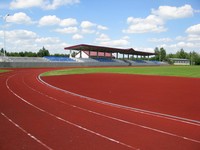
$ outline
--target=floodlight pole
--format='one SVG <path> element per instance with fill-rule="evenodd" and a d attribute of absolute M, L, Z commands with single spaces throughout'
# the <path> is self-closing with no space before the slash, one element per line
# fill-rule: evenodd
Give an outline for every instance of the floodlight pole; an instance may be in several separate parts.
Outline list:
<path fill-rule="evenodd" d="M 3 32 L 4 42 L 3 40 L 4 46 L 3 47 L 4 53 L 3 54 L 5 58 L 6 54 L 6 30 L 5 32 L 6 26 L 6 21 L 7 17 L 11 14 L 7 14 L 4 16 L 0 16 L 3 20 Z"/>

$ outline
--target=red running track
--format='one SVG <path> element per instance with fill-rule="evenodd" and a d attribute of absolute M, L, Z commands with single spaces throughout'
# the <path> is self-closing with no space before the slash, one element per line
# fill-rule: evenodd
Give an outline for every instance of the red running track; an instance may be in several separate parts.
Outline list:
<path fill-rule="evenodd" d="M 200 93 L 198 87 L 200 80 L 198 79 L 163 77 L 105 74 L 75 75 L 71 76 L 38 78 L 39 74 L 51 69 L 17 69 L 11 72 L 0 74 L 0 145 L 0 149 L 47 149 L 94 150 L 119 150 L 134 149 L 149 150 L 196 150 L 200 149 L 200 118 L 199 101 Z M 163 92 L 169 88 L 173 89 L 163 96 Z M 184 91 L 185 86 L 191 86 Z M 173 88 L 172 83 L 176 86 Z M 46 82 L 54 86 L 48 85 Z"/>

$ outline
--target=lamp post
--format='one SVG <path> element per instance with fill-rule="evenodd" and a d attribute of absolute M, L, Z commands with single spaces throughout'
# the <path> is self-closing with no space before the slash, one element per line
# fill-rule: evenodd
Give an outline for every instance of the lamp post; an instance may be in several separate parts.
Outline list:
<path fill-rule="evenodd" d="M 6 30 L 5 32 L 6 26 L 6 21 L 7 17 L 11 14 L 6 14 L 5 16 L 1 16 L 3 19 L 3 29 L 4 43 L 4 49 L 3 47 L 4 51 L 4 58 L 6 55 Z"/>

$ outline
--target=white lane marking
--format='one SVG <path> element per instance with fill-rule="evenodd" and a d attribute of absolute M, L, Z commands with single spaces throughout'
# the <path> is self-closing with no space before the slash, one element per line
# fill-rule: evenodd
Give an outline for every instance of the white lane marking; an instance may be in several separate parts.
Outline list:
<path fill-rule="evenodd" d="M 127 124 L 139 127 L 150 130 L 156 132 L 171 136 L 183 139 L 183 140 L 187 140 L 192 142 L 199 143 L 200 145 L 200 141 L 198 140 L 197 140 L 190 138 L 182 136 L 176 134 L 161 130 L 153 128 L 139 124 L 131 122 L 121 119 L 114 117 L 113 117 L 100 113 L 87 109 L 85 109 L 81 107 L 67 103 L 68 102 L 64 102 L 48 95 L 36 90 L 25 83 L 24 79 L 23 78 L 23 83 L 29 88 L 33 91 L 34 91 L 46 97 L 63 104 L 66 105 L 67 105 L 71 107 L 79 109 L 83 111 L 92 113 L 96 115 L 111 119 L 117 121 Z"/>
<path fill-rule="evenodd" d="M 96 102 L 94 103 L 99 103 L 101 104 L 110 106 L 127 110 L 136 112 L 153 116 L 161 118 L 163 118 L 176 121 L 179 122 L 181 122 L 194 125 L 196 126 L 200 126 L 200 121 L 176 116 L 172 115 L 166 114 L 150 111 L 137 108 L 126 106 L 124 106 L 122 105 L 109 102 L 108 102 L 101 100 L 93 98 L 92 98 L 82 95 L 68 91 L 54 86 L 48 83 L 41 79 L 41 78 L 40 74 L 38 77 L 38 81 L 46 85 L 59 91 L 61 91 L 65 93 L 70 94 L 75 96 L 80 97 L 89 101 Z"/>
<path fill-rule="evenodd" d="M 6 115 L 5 114 L 1 112 L 1 115 L 5 118 L 15 126 L 23 132 L 28 136 L 43 146 L 49 150 L 53 150 L 53 149 L 45 144 L 40 140 L 34 136 L 30 133 L 28 132 L 16 123 Z"/>
<path fill-rule="evenodd" d="M 42 109 L 27 101 L 18 95 L 12 90 L 11 89 L 8 84 L 8 82 L 10 79 L 11 78 L 16 75 L 14 75 L 10 76 L 8 79 L 7 77 L 6 84 L 6 85 L 9 91 L 15 95 L 17 97 L 27 104 L 40 111 L 47 114 L 48 115 L 57 119 L 71 125 L 83 130 L 93 134 L 100 137 L 115 143 L 119 144 L 128 148 L 134 149 L 135 150 L 139 150 L 139 149 L 132 146 L 119 141 L 109 137 L 96 132 L 91 130 L 79 125 L 64 119 L 60 117 L 49 112 Z"/>

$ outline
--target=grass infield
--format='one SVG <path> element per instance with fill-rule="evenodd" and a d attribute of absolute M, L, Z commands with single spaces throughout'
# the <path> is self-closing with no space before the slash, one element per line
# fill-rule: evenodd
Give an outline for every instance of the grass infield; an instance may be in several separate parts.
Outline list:
<path fill-rule="evenodd" d="M 189 77 L 200 78 L 200 67 L 198 66 L 157 66 L 155 67 L 112 67 L 94 68 L 75 68 L 71 69 L 59 70 L 43 73 L 42 76 L 52 76 L 61 75 L 78 74 L 97 73 L 112 73 L 131 74 L 152 75 L 166 76 L 170 76 Z"/>

